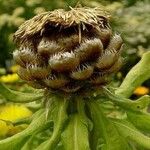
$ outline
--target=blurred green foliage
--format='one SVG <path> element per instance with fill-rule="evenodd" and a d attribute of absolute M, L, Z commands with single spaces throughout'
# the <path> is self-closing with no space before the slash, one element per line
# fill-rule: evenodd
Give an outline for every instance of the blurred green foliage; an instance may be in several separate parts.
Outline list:
<path fill-rule="evenodd" d="M 150 50 L 150 43 L 149 45 L 150 37 L 150 27 L 149 29 L 150 23 L 149 15 L 150 13 L 150 2 L 148 1 L 140 1 L 136 3 L 133 6 L 121 8 L 116 11 L 114 16 L 117 16 L 117 19 L 113 21 L 115 21 L 114 26 L 115 30 L 118 30 L 120 34 L 121 33 L 125 43 L 124 47 L 125 51 L 124 51 L 127 57 L 126 63 L 127 61 L 127 63 L 123 69 L 124 72 L 128 72 L 133 65 L 135 65 L 140 58 L 144 52 Z"/>
<path fill-rule="evenodd" d="M 77 0 L 24 0 L 0 0 L 0 66 L 3 67 L 6 65 L 6 60 L 12 58 L 11 52 L 16 48 L 13 42 L 13 34 L 22 23 L 26 20 L 30 18 L 39 13 L 57 8 L 68 8 L 68 6 L 75 6 L 79 1 L 82 5 L 89 6 L 96 6 L 103 7 L 107 10 L 112 14 L 111 24 L 113 25 L 114 30 L 121 34 L 125 42 L 124 53 L 127 57 L 126 64 L 127 62 L 126 68 L 123 68 L 123 72 L 127 72 L 137 61 L 141 56 L 143 52 L 150 49 L 149 41 L 150 39 L 150 21 L 149 17 L 150 11 L 150 2 L 147 0 L 139 1 L 141 0 L 91 0 L 85 0 L 81 1 Z"/>

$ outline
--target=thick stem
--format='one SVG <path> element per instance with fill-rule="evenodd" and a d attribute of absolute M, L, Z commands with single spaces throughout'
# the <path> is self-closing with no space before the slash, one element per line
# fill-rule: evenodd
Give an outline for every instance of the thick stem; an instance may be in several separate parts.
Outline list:
<path fill-rule="evenodd" d="M 73 113 L 71 113 L 69 117 L 69 121 L 61 136 L 61 141 L 65 150 L 90 150 L 89 142 L 88 127 L 88 121 L 86 115 L 85 116 L 84 100 L 78 97 L 75 97 L 75 100 L 77 104 L 77 111 Z"/>
<path fill-rule="evenodd" d="M 59 142 L 62 130 L 66 121 L 68 117 L 67 116 L 66 110 L 68 105 L 68 99 L 61 99 L 57 97 L 55 100 L 57 101 L 57 107 L 55 111 L 53 112 L 56 114 L 52 114 L 55 116 L 53 116 L 54 126 L 54 130 L 52 136 L 51 135 L 50 139 L 47 140 L 41 144 L 35 149 L 38 150 L 54 150 L 54 149 L 57 145 Z"/>
<path fill-rule="evenodd" d="M 131 96 L 134 90 L 139 86 L 145 81 L 150 78 L 150 52 L 146 52 L 143 56 L 139 63 L 132 68 L 125 78 L 122 84 L 121 85 L 115 92 L 117 95 L 121 95 L 127 98 Z"/>

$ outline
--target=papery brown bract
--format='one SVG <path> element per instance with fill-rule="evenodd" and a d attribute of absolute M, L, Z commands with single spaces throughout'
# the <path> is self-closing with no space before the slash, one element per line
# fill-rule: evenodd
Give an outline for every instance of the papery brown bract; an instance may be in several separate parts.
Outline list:
<path fill-rule="evenodd" d="M 119 34 L 113 34 L 109 24 L 109 14 L 105 11 L 98 8 L 79 7 L 75 8 L 71 8 L 67 11 L 60 9 L 43 13 L 38 15 L 27 21 L 19 27 L 18 31 L 15 33 L 14 38 L 17 44 L 18 44 L 19 50 L 14 52 L 14 59 L 21 67 L 18 73 L 21 78 L 26 81 L 32 86 L 39 88 L 43 87 L 44 88 L 54 90 L 58 90 L 66 92 L 75 92 L 80 90 L 78 89 L 82 89 L 82 91 L 88 87 L 92 88 L 96 86 L 100 86 L 105 84 L 109 81 L 108 79 L 112 74 L 120 69 L 122 63 L 121 54 L 122 44 L 122 40 Z"/>
<path fill-rule="evenodd" d="M 76 80 L 84 80 L 88 78 L 93 74 L 94 68 L 95 67 L 86 64 L 81 66 L 80 66 L 75 70 L 72 71 L 70 75 L 70 77 Z"/>
<path fill-rule="evenodd" d="M 63 76 L 57 75 L 58 76 L 54 75 L 49 76 L 46 80 L 45 78 L 44 82 L 46 85 L 47 86 L 51 88 L 56 89 L 60 88 L 64 86 L 68 83 L 69 83 L 69 79 L 68 79 Z"/>

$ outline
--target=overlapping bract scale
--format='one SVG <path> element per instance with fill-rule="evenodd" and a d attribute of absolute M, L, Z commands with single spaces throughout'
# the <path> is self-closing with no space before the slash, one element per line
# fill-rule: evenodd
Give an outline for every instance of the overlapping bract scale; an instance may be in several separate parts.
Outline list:
<path fill-rule="evenodd" d="M 84 23 L 84 28 L 80 28 L 81 20 L 77 23 L 66 26 L 58 25 L 56 24 L 57 20 L 56 19 L 55 24 L 51 24 L 51 22 L 45 26 L 43 26 L 43 33 L 35 34 L 29 39 L 32 46 L 28 46 L 24 44 L 19 45 L 20 48 L 14 52 L 14 58 L 17 64 L 21 66 L 18 74 L 22 79 L 26 81 L 32 86 L 36 88 L 47 88 L 51 90 L 60 90 L 66 92 L 75 92 L 88 87 L 94 88 L 96 86 L 100 86 L 107 83 L 109 78 L 111 74 L 119 70 L 121 66 L 122 62 L 121 51 L 123 42 L 119 34 L 113 34 L 108 24 L 108 20 L 105 15 L 105 17 L 96 16 L 97 21 L 95 26 L 90 21 L 89 25 L 88 22 Z M 62 11 L 62 16 L 68 14 L 64 11 Z M 90 18 L 90 16 L 87 17 Z"/>

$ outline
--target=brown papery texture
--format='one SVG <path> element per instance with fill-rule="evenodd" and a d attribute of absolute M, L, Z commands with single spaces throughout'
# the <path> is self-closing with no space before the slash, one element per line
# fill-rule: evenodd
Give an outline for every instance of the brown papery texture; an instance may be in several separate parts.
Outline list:
<path fill-rule="evenodd" d="M 71 8 L 71 6 L 69 12 L 62 9 L 58 9 L 53 11 L 46 12 L 38 15 L 27 21 L 21 25 L 14 35 L 14 40 L 18 46 L 18 50 L 14 51 L 14 59 L 16 63 L 20 65 L 20 69 L 18 75 L 30 85 L 36 88 L 44 88 L 49 89 L 55 91 L 57 90 L 65 92 L 74 92 L 91 88 L 104 85 L 104 84 L 108 83 L 108 79 L 112 74 L 120 69 L 122 62 L 121 52 L 123 41 L 119 34 L 113 34 L 109 24 L 109 14 L 105 11 L 99 8 L 87 8 L 89 7 Z"/>

